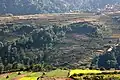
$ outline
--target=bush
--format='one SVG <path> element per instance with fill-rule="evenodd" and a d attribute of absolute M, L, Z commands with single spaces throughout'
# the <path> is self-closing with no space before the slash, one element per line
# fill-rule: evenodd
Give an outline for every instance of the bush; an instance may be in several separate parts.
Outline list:
<path fill-rule="evenodd" d="M 59 67 L 59 69 L 64 70 L 68 70 L 68 68 L 66 67 Z"/>
<path fill-rule="evenodd" d="M 89 67 L 90 70 L 93 70 L 93 67 Z"/>
<path fill-rule="evenodd" d="M 42 76 L 43 74 L 43 76 L 47 74 L 43 72 Z"/>
<path fill-rule="evenodd" d="M 118 74 L 118 72 L 116 71 L 114 71 L 113 74 Z"/>
<path fill-rule="evenodd" d="M 18 71 L 18 75 L 21 75 L 20 71 L 19 73 Z"/>
<path fill-rule="evenodd" d="M 76 77 L 78 75 L 76 74 L 71 75 Z"/>
<path fill-rule="evenodd" d="M 7 79 L 10 77 L 7 75 L 6 78 Z"/>
<path fill-rule="evenodd" d="M 0 73 L 2 73 L 4 69 L 4 66 L 1 62 L 0 64 Z"/>
<path fill-rule="evenodd" d="M 32 71 L 37 72 L 42 70 L 42 68 L 40 64 L 37 64 L 32 66 Z"/>
<path fill-rule="evenodd" d="M 24 65 L 19 63 L 17 66 L 17 70 L 18 68 L 21 72 L 22 71 L 26 68 L 25 67 Z"/>
<path fill-rule="evenodd" d="M 85 74 L 78 74 L 78 76 L 83 76 Z"/>
<path fill-rule="evenodd" d="M 84 80 L 88 80 L 91 79 L 87 76 L 83 77 Z"/>
<path fill-rule="evenodd" d="M 102 71 L 107 70 L 103 67 L 101 67 L 100 70 Z"/>
<path fill-rule="evenodd" d="M 56 70 L 57 68 L 58 67 L 53 67 L 52 71 L 53 70 Z"/>
<path fill-rule="evenodd" d="M 5 66 L 5 70 L 8 71 L 12 69 L 12 64 L 9 64 Z"/>
<path fill-rule="evenodd" d="M 92 80 L 104 80 L 103 77 L 105 76 L 96 76 L 92 77 Z"/>
<path fill-rule="evenodd" d="M 49 71 L 53 69 L 53 66 L 49 65 L 46 65 L 45 68 L 46 71 Z"/>

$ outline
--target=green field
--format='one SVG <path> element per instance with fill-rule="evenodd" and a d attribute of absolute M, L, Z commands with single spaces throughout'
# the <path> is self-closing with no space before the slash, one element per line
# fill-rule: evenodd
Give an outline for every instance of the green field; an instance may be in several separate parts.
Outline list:
<path fill-rule="evenodd" d="M 37 78 L 42 76 L 43 72 L 21 72 L 21 75 L 18 75 L 18 72 L 14 72 L 9 74 L 8 73 L 9 78 L 6 79 L 6 77 L 8 75 L 5 74 L 0 75 L 0 80 L 37 80 Z M 82 70 L 76 69 L 78 70 L 71 70 L 70 76 L 71 75 L 73 75 L 73 73 L 84 73 L 84 75 L 80 76 L 75 76 L 75 78 L 80 78 L 78 79 L 83 80 L 83 78 L 87 76 L 88 77 L 90 78 L 96 76 L 103 76 L 104 79 L 114 77 L 115 78 L 119 78 L 119 79 L 116 80 L 120 80 L 120 78 L 120 74 L 108 74 L 104 75 L 102 74 L 98 75 L 94 75 L 86 74 L 87 73 L 101 73 L 101 71 L 97 70 Z M 70 71 L 66 70 L 62 70 L 58 69 L 53 71 L 47 72 L 45 72 L 45 76 L 43 77 L 52 78 L 63 78 L 61 79 L 67 78 L 68 72 Z"/>
<path fill-rule="evenodd" d="M 14 80 L 16 78 L 17 79 L 18 78 L 18 80 L 35 80 L 39 77 L 43 75 L 41 74 L 44 72 L 21 72 L 21 75 L 18 75 L 18 72 L 14 72 L 8 75 L 10 77 L 7 79 L 6 78 L 7 75 L 3 76 L 1 74 L 0 79 L 0 80 Z M 60 69 L 52 71 L 51 72 L 47 72 L 45 73 L 46 75 L 44 76 L 49 77 L 67 77 L 68 73 L 68 71 L 66 70 L 58 70 Z M 23 75 L 25 75 L 23 77 L 19 77 L 19 76 Z"/>
<path fill-rule="evenodd" d="M 15 72 L 11 73 L 7 75 L 5 73 L 5 77 L 3 73 L 3 77 L 1 74 L 0 76 L 0 80 L 6 80 L 11 80 L 16 77 L 18 76 L 18 72 Z M 26 72 L 21 72 L 21 75 L 26 74 L 28 73 Z M 7 79 L 6 78 L 6 76 L 9 76 L 9 78 Z"/>

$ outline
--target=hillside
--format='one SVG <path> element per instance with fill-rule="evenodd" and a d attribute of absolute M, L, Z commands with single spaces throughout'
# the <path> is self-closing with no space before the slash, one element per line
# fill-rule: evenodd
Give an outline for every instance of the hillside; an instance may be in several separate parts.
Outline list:
<path fill-rule="evenodd" d="M 106 1 L 102 0 L 11 0 L 13 1 L 5 0 L 1 0 L 0 3 L 0 13 L 2 14 L 6 13 L 19 14 L 27 14 L 42 13 L 51 13 L 66 12 L 77 10 L 89 11 L 87 10 L 92 11 L 97 10 L 99 8 L 103 8 L 105 5 L 110 4 L 115 4 L 116 2 L 119 3 L 120 1 L 118 0 L 104 0 Z"/>
<path fill-rule="evenodd" d="M 18 16 L 0 17 L 1 21 L 0 28 L 0 45 L 1 43 L 0 50 L 1 54 L 0 55 L 0 60 L 1 66 L 6 66 L 4 69 L 5 71 L 8 70 L 6 67 L 16 65 L 28 66 L 32 66 L 36 64 L 44 64 L 56 67 L 65 67 L 69 68 L 80 67 L 89 67 L 89 66 L 94 55 L 92 50 L 90 48 L 98 48 L 102 47 L 101 42 L 97 40 L 99 39 L 94 40 L 90 38 L 95 37 L 100 37 L 99 31 L 98 33 L 97 30 L 97 25 L 94 25 L 90 23 L 97 19 L 97 15 L 95 19 L 92 13 L 80 13 L 82 14 L 76 13 L 72 14 L 68 13 L 69 14 L 50 14 L 30 15 Z M 94 41 L 96 43 L 92 44 L 91 41 L 93 42 Z M 15 69 L 18 67 L 11 67 Z M 89 46 L 94 45 L 94 47 Z"/>
<path fill-rule="evenodd" d="M 119 19 L 120 13 L 108 13 L 104 13 L 99 15 L 97 15 L 93 13 L 75 13 L 45 14 L 26 15 L 12 16 L 1 16 L 0 19 L 0 53 L 1 51 L 0 58 L 0 65 L 1 71 L 17 70 L 22 69 L 36 71 L 40 71 L 44 70 L 46 71 L 57 68 L 88 68 L 92 66 L 95 67 L 99 65 L 97 64 L 96 63 L 96 59 L 94 62 L 94 59 L 100 55 L 104 55 L 111 46 L 118 44 L 118 42 L 119 36 L 116 37 L 115 35 L 119 35 Z M 105 65 L 103 67 L 107 68 Z"/>
<path fill-rule="evenodd" d="M 60 67 L 73 68 L 77 67 L 82 68 L 89 68 L 93 58 L 97 55 L 99 55 L 100 54 L 96 54 L 98 50 L 103 50 L 104 53 L 104 44 L 108 44 L 108 40 L 104 39 L 105 37 L 109 37 L 111 36 L 107 34 L 111 34 L 111 28 L 105 24 L 95 24 L 98 23 L 107 22 L 108 19 L 112 20 L 110 19 L 112 18 L 106 18 L 104 19 L 105 16 L 101 15 L 95 15 L 92 13 L 68 13 L 64 14 L 60 13 L 62 14 L 44 14 L 30 15 L 10 16 L 1 16 L 0 19 L 1 20 L 0 25 L 0 53 L 1 51 L 0 58 L 0 62 L 5 71 L 13 69 L 24 68 L 22 67 L 32 66 L 27 68 L 29 68 L 36 71 L 37 70 L 41 70 L 42 69 L 37 69 L 31 68 L 35 65 L 40 67 L 41 66 L 35 64 L 45 65 L 43 66 L 46 70 L 50 68 L 47 66 L 56 67 Z M 8 66 L 13 66 L 9 69 Z"/>

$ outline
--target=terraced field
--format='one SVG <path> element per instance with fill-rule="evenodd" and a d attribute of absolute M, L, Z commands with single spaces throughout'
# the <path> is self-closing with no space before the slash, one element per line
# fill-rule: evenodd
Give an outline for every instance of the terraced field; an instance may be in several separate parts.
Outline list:
<path fill-rule="evenodd" d="M 18 72 L 9 73 L 0 75 L 0 80 L 42 80 L 40 79 L 45 80 L 71 80 L 68 78 L 68 73 L 69 71 L 67 70 L 62 70 L 58 69 L 53 71 L 47 72 L 45 72 L 45 74 L 43 78 L 41 78 L 42 74 L 42 72 L 21 72 L 21 75 L 18 75 Z M 113 77 L 120 78 L 120 74 L 112 74 L 110 73 L 115 71 L 113 70 L 108 71 L 110 70 L 106 71 L 108 70 L 104 71 L 96 70 L 85 70 L 78 69 L 74 70 L 70 70 L 70 74 L 69 75 L 70 76 L 76 74 L 85 74 L 81 76 L 77 76 L 75 77 L 82 78 L 83 78 L 87 76 L 89 77 L 98 76 L 103 76 L 104 79 L 107 78 Z M 107 75 L 102 74 L 102 72 L 108 72 L 111 74 L 105 74 Z M 94 75 L 94 74 L 98 74 L 96 73 L 100 73 L 100 75 Z M 6 76 L 9 76 L 9 78 L 6 78 Z M 116 72 L 120 72 L 119 70 Z M 92 73 L 93 75 L 89 75 Z"/>
<path fill-rule="evenodd" d="M 11 23 L 9 24 L 13 23 L 14 24 L 19 23 L 17 24 L 24 23 L 34 23 L 44 25 L 54 25 L 52 24 L 59 25 L 67 25 L 71 23 L 86 22 L 93 22 L 98 21 L 96 20 L 100 17 L 98 16 L 96 16 L 92 13 L 63 13 L 57 14 L 53 13 L 55 14 L 42 14 L 28 15 L 11 16 L 3 16 L 5 17 L 1 16 L 0 17 L 0 24 Z"/>
<path fill-rule="evenodd" d="M 38 77 L 42 76 L 42 72 L 20 72 L 21 74 L 22 75 L 18 75 L 18 72 L 12 72 L 14 73 L 5 74 L 1 74 L 0 76 L 0 80 L 37 80 Z M 59 77 L 66 78 L 68 74 L 68 71 L 66 70 L 58 70 L 60 69 L 49 72 L 44 73 L 46 74 L 45 77 L 54 78 L 54 77 L 58 78 Z M 5 78 L 8 76 L 9 76 L 9 78 Z"/>

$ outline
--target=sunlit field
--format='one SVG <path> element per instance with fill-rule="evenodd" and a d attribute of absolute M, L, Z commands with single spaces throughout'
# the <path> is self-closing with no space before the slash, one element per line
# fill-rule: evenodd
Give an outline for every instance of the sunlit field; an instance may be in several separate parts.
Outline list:
<path fill-rule="evenodd" d="M 106 70 L 102 71 L 98 70 L 86 70 L 77 69 L 73 70 L 70 70 L 69 77 L 70 77 L 74 78 L 78 80 L 78 79 L 82 80 L 86 80 L 86 79 L 83 78 L 87 78 L 87 80 L 90 80 L 88 79 L 96 80 L 96 78 L 100 78 L 97 80 L 107 80 L 105 79 L 110 80 L 108 79 L 113 80 L 113 79 L 116 80 L 120 80 L 120 71 L 118 70 Z"/>
<path fill-rule="evenodd" d="M 107 74 L 103 75 L 105 74 L 102 74 L 102 72 L 110 72 L 112 71 L 104 70 L 106 71 L 94 70 L 84 70 L 80 69 L 70 70 L 64 70 L 56 69 L 58 70 L 54 70 L 49 72 L 44 72 L 45 73 L 44 77 L 48 78 L 46 79 L 52 78 L 56 78 L 54 79 L 58 78 L 65 79 L 71 76 L 75 74 L 84 74 L 81 76 L 78 75 L 74 77 L 76 78 L 80 78 L 78 79 L 82 78 L 81 80 L 85 80 L 84 79 L 82 79 L 87 76 L 89 77 L 98 76 L 102 76 L 105 80 L 106 78 L 115 77 L 120 78 L 120 74 L 115 73 L 117 74 L 110 74 L 112 73 Z M 9 74 L 4 74 L 0 75 L 0 80 L 37 80 L 37 78 L 42 76 L 43 72 L 20 72 L 22 74 L 18 75 L 18 72 L 14 72 Z M 6 78 L 6 76 L 9 76 L 9 78 Z M 68 75 L 69 72 L 69 76 Z M 97 75 L 98 74 L 100 75 Z"/>
<path fill-rule="evenodd" d="M 37 77 L 24 77 L 19 80 L 37 80 Z"/>
<path fill-rule="evenodd" d="M 77 70 L 72 70 L 70 71 L 70 75 L 69 76 L 73 75 L 74 74 L 91 74 L 94 73 L 92 74 L 101 73 L 103 72 L 99 70 L 87 70 L 75 69 Z"/>
<path fill-rule="evenodd" d="M 37 80 L 37 78 L 42 76 L 43 72 L 19 72 L 22 74 L 18 75 L 18 72 L 14 72 L 12 73 L 5 75 L 7 74 L 1 74 L 0 76 L 0 80 Z M 45 72 L 45 76 L 48 77 L 65 77 L 66 78 L 68 74 L 68 70 L 64 70 L 56 69 L 58 70 L 54 70 L 49 72 Z M 9 76 L 9 78 L 5 78 L 8 76 Z"/>

